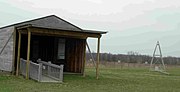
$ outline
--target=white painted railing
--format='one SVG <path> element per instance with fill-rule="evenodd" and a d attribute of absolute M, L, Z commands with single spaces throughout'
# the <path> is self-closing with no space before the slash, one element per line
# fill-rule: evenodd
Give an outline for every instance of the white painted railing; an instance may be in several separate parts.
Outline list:
<path fill-rule="evenodd" d="M 53 64 L 49 61 L 50 62 L 41 61 L 40 58 L 37 62 L 41 64 L 42 64 L 42 72 L 41 70 L 42 76 L 46 76 L 53 79 L 58 81 L 62 81 L 63 79 L 63 65 L 59 65 L 61 66 Z"/>
<path fill-rule="evenodd" d="M 40 82 L 62 82 L 63 80 L 63 65 L 57 66 L 59 65 L 52 64 L 48 62 L 48 63 L 44 61 L 41 61 L 40 58 L 37 62 L 40 64 L 34 63 L 31 61 L 30 60 L 29 73 L 29 77 L 32 79 L 36 80 Z M 27 64 L 26 60 L 22 59 L 20 59 L 20 72 L 24 77 L 26 74 L 26 62 Z"/>

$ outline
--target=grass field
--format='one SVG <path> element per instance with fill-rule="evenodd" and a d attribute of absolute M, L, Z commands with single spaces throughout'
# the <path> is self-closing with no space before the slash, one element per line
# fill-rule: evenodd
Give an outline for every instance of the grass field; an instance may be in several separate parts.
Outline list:
<path fill-rule="evenodd" d="M 35 81 L 31 80 L 26 80 L 22 77 L 17 77 L 10 75 L 8 75 L 0 74 L 0 92 L 180 92 L 180 68 L 172 68 L 167 71 L 171 74 L 169 75 L 162 74 L 155 72 L 149 72 L 148 69 L 140 68 L 127 69 L 109 68 L 101 68 L 100 77 L 99 81 L 95 79 L 95 70 L 92 68 L 87 68 L 86 71 L 86 77 L 83 77 L 79 75 L 64 75 L 64 83 L 60 84 L 56 83 L 39 83 Z"/>

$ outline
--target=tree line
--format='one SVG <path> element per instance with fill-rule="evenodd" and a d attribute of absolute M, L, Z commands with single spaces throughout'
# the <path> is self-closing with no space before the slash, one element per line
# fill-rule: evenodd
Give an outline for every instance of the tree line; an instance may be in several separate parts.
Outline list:
<path fill-rule="evenodd" d="M 153 56 L 147 55 L 142 55 L 136 52 L 131 51 L 126 54 L 120 54 L 104 53 L 100 53 L 100 62 L 114 62 L 129 63 L 140 63 L 138 64 L 146 63 L 150 64 L 152 57 Z M 163 60 L 165 64 L 172 65 L 180 65 L 180 57 L 176 57 L 168 56 L 167 57 L 163 57 Z M 91 54 L 87 52 L 86 55 L 86 59 L 88 60 L 92 60 L 92 56 L 94 57 L 95 61 L 96 59 L 96 55 L 97 55 L 96 53 L 92 53 L 92 55 L 91 57 Z M 160 58 L 158 57 L 154 59 L 156 63 L 157 60 L 160 60 Z"/>

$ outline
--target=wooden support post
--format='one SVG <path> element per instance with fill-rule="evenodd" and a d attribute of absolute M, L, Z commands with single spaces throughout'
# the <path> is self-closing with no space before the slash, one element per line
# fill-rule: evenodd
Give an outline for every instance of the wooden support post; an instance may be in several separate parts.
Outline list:
<path fill-rule="evenodd" d="M 99 66 L 100 54 L 99 56 L 100 52 L 100 37 L 98 38 L 97 51 L 97 56 L 96 69 L 96 79 L 100 78 L 99 77 Z"/>
<path fill-rule="evenodd" d="M 28 39 L 27 52 L 27 57 L 26 70 L 26 79 L 29 79 L 29 71 L 30 59 L 29 61 L 30 57 L 30 45 L 31 37 L 31 33 L 29 29 L 28 30 Z"/>
<path fill-rule="evenodd" d="M 14 28 L 13 37 L 13 57 L 12 70 L 12 74 L 14 75 L 16 73 L 15 68 L 15 63 L 16 59 L 15 61 L 16 57 L 15 55 L 16 43 L 16 30 Z"/>
<path fill-rule="evenodd" d="M 41 82 L 42 76 L 42 63 L 39 63 L 39 72 L 38 77 L 38 81 Z"/>
<path fill-rule="evenodd" d="M 17 59 L 17 63 L 16 72 L 16 76 L 20 75 L 19 74 L 19 69 L 20 59 L 20 55 L 21 43 L 21 33 L 19 32 L 18 44 L 18 48 Z"/>
<path fill-rule="evenodd" d="M 60 65 L 60 75 L 59 76 L 60 82 L 63 82 L 63 69 L 64 65 Z"/>
<path fill-rule="evenodd" d="M 84 51 L 84 63 L 82 64 L 83 68 L 82 66 L 83 72 L 83 77 L 87 76 L 86 75 L 85 72 L 86 60 L 86 46 L 87 42 L 85 40 Z"/>

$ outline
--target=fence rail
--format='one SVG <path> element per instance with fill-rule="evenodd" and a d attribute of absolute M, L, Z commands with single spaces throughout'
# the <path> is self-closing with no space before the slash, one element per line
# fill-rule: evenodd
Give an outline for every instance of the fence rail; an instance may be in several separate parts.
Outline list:
<path fill-rule="evenodd" d="M 63 80 L 63 65 L 59 65 L 61 66 L 50 63 L 52 62 L 47 62 L 39 60 L 37 62 L 41 64 L 42 64 L 42 75 L 49 77 L 55 80 L 59 81 Z"/>
<path fill-rule="evenodd" d="M 53 64 L 49 62 L 41 61 L 40 58 L 37 62 L 40 64 L 35 63 L 31 61 L 30 60 L 29 73 L 29 77 L 32 79 L 36 80 L 40 82 L 62 82 L 63 80 L 63 65 L 58 66 L 58 65 Z M 26 74 L 26 65 L 27 61 L 21 58 L 20 61 L 20 72 L 24 77 Z"/>

